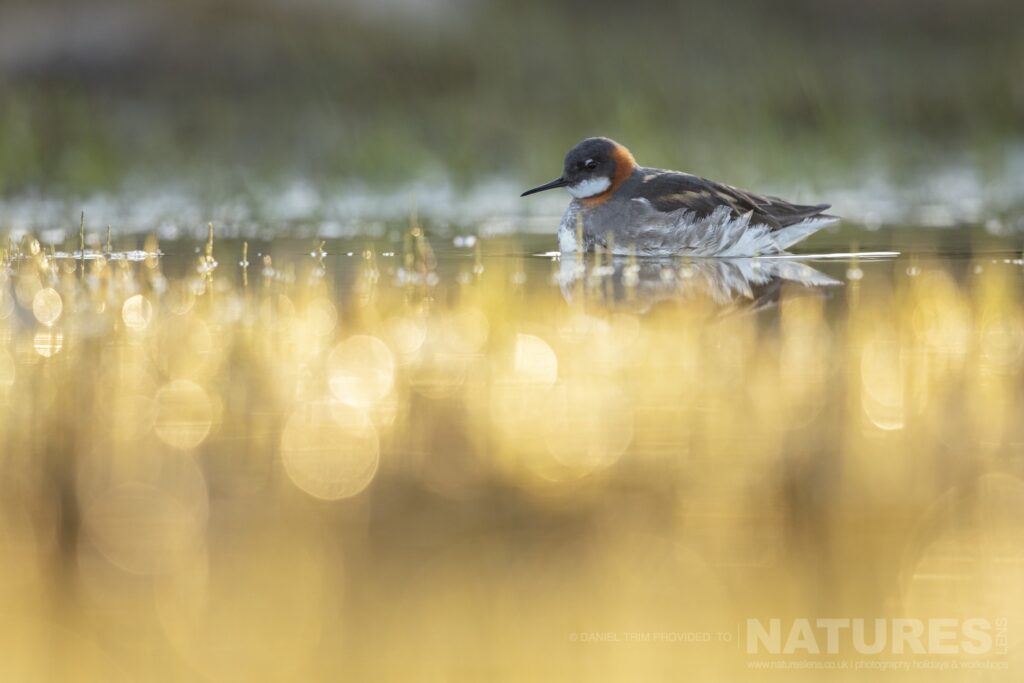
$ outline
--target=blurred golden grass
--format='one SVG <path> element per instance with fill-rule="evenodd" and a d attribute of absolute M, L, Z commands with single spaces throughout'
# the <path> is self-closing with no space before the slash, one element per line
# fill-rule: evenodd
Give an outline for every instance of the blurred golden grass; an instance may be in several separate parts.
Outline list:
<path fill-rule="evenodd" d="M 4 680 L 646 680 L 669 677 L 713 681 L 778 676 L 746 669 L 747 656 L 732 643 L 580 642 L 573 633 L 735 632 L 747 617 L 983 617 L 1009 620 L 1009 678 L 1020 662 L 1024 576 L 1021 387 L 1024 339 L 1020 265 L 995 259 L 868 262 L 849 266 L 858 275 L 825 296 L 786 284 L 774 309 L 747 313 L 704 295 L 669 298 L 642 314 L 609 302 L 609 270 L 591 260 L 568 302 L 547 259 L 437 257 L 417 232 L 403 256 L 263 253 L 235 268 L 223 244 L 195 256 L 122 259 L 96 249 L 85 258 L 60 258 L 30 237 L 6 252 L 0 292 L 0 550 Z M 893 676 L 932 681 L 928 671 Z M 813 671 L 790 672 L 795 679 L 817 680 Z M 673 264 L 683 288 L 688 265 Z"/>

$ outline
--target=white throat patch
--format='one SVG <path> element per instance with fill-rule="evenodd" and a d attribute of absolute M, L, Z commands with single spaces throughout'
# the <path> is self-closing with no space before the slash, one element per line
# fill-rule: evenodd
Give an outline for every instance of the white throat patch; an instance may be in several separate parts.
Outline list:
<path fill-rule="evenodd" d="M 606 177 L 596 177 L 581 181 L 574 185 L 567 186 L 568 192 L 576 198 L 581 199 L 596 196 L 606 191 L 611 185 L 611 180 Z"/>

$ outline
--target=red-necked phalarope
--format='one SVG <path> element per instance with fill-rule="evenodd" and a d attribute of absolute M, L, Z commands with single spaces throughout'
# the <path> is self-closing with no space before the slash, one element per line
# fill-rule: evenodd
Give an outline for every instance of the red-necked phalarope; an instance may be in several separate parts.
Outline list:
<path fill-rule="evenodd" d="M 659 255 L 690 254 L 698 256 L 744 257 L 777 254 L 828 224 L 837 221 L 838 217 L 823 213 L 830 204 L 798 205 L 776 197 L 760 195 L 686 173 L 638 166 L 628 149 L 608 138 L 587 138 L 574 147 L 566 154 L 562 177 L 525 192 L 521 196 L 564 186 L 573 197 L 559 227 L 559 243 L 561 252 L 591 251 L 598 247 L 619 254 Z"/>

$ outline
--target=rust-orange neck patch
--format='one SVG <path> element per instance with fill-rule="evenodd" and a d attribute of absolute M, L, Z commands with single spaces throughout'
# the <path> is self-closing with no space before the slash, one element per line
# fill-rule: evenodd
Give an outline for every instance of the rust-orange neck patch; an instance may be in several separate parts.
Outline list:
<path fill-rule="evenodd" d="M 637 166 L 636 161 L 628 149 L 621 145 L 616 144 L 611 156 L 615 163 L 615 170 L 611 184 L 606 191 L 598 195 L 581 200 L 584 205 L 590 207 L 600 205 L 607 201 L 632 173 Z"/>

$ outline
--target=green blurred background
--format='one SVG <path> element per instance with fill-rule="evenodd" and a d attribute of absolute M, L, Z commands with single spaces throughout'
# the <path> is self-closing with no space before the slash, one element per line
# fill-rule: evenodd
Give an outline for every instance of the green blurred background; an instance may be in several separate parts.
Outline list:
<path fill-rule="evenodd" d="M 800 0 L 639 4 L 591 0 L 48 0 L 3 0 L 0 17 L 0 194 L 75 194 L 186 180 L 216 194 L 233 195 L 254 183 L 301 177 L 343 187 L 349 179 L 376 186 L 441 178 L 463 188 L 491 178 L 537 181 L 554 176 L 566 148 L 585 135 L 607 134 L 629 145 L 643 164 L 682 168 L 739 184 L 861 178 L 876 172 L 904 178 L 952 159 L 995 176 L 1002 175 L 1024 129 L 1024 4 L 1018 0 Z"/>

